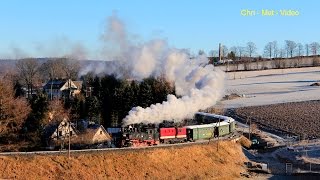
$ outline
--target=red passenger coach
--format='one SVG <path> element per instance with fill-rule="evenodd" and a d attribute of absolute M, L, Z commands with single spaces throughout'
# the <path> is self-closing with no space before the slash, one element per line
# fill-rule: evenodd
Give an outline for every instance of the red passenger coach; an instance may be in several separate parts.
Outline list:
<path fill-rule="evenodd" d="M 186 128 L 176 128 L 172 127 L 174 128 L 160 128 L 160 142 L 163 143 L 170 143 L 185 142 L 187 139 L 187 132 Z"/>

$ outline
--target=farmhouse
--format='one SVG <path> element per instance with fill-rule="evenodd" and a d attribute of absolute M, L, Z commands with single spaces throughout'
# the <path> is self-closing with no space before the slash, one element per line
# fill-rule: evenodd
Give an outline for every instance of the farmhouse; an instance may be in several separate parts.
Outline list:
<path fill-rule="evenodd" d="M 48 146 L 56 146 L 66 141 L 68 141 L 70 135 L 70 139 L 73 139 L 77 137 L 78 136 L 75 128 L 67 119 L 63 119 L 60 123 L 48 125 L 45 129 L 45 133 L 44 137 Z"/>
<path fill-rule="evenodd" d="M 55 79 L 47 82 L 43 88 L 43 89 L 47 94 L 49 99 L 59 99 L 64 97 L 73 96 L 80 93 L 82 86 L 82 82 L 80 81 L 73 81 L 69 79 L 68 80 L 64 79 Z"/>
<path fill-rule="evenodd" d="M 81 144 L 88 144 L 88 145 L 92 144 L 96 144 L 109 142 L 111 141 L 111 137 L 102 125 L 98 125 L 94 124 L 95 125 L 89 125 L 87 129 L 85 130 L 83 134 L 79 135 L 80 140 Z"/>
<path fill-rule="evenodd" d="M 69 135 L 72 137 L 77 136 L 75 132 L 76 132 L 74 127 L 72 126 L 70 122 L 65 119 L 64 120 L 60 122 L 60 123 L 53 133 L 50 137 L 52 138 L 50 139 L 60 139 L 69 137 Z"/>

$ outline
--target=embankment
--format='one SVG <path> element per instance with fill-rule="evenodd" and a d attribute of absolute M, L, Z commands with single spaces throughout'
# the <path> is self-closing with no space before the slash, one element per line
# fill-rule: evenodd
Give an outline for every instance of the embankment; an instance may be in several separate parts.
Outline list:
<path fill-rule="evenodd" d="M 229 141 L 221 141 L 217 149 L 217 142 L 212 142 L 209 144 L 198 144 L 187 146 L 179 146 L 163 148 L 146 149 L 135 151 L 121 151 L 101 152 L 77 154 L 72 154 L 70 159 L 65 155 L 39 155 L 17 156 L 0 156 L 0 179 L 234 179 L 240 177 L 240 173 L 245 171 L 243 163 L 246 159 L 243 153 L 240 145 Z"/>

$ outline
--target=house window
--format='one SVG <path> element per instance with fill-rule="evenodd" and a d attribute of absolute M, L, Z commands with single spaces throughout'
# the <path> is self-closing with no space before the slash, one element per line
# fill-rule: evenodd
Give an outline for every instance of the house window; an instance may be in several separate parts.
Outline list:
<path fill-rule="evenodd" d="M 71 137 L 73 132 L 71 131 L 70 131 L 70 135 Z"/>
<path fill-rule="evenodd" d="M 102 133 L 102 131 L 100 131 L 100 136 Z"/>
<path fill-rule="evenodd" d="M 62 131 L 59 131 L 58 135 L 61 136 L 62 136 Z"/>

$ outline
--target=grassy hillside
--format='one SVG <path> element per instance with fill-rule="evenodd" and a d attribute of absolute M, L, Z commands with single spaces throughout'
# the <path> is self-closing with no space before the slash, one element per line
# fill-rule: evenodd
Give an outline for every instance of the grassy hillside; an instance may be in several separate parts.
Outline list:
<path fill-rule="evenodd" d="M 70 159 L 65 155 L 57 155 L 11 156 L 0 156 L 0 179 L 4 178 L 24 179 L 200 179 L 232 179 L 240 177 L 240 173 L 245 171 L 243 163 L 246 159 L 241 149 L 240 145 L 229 141 L 219 142 L 219 151 L 217 151 L 217 144 L 213 143 L 204 145 L 196 145 L 180 147 L 174 147 L 134 151 L 106 152 L 102 152 L 77 154 L 73 154 Z"/>

